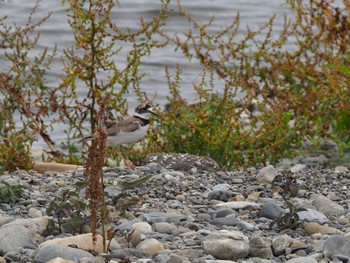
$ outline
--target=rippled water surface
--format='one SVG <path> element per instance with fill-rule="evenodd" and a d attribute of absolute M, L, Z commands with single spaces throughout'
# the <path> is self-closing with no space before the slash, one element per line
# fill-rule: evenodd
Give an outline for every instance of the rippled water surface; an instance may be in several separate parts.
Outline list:
<path fill-rule="evenodd" d="M 276 36 L 282 30 L 285 14 L 291 15 L 291 9 L 280 0 L 182 0 L 182 6 L 193 16 L 206 23 L 213 14 L 216 18 L 210 30 L 216 31 L 230 24 L 239 12 L 241 19 L 240 37 L 243 37 L 246 31 L 246 26 L 249 25 L 251 29 L 255 29 L 267 22 L 272 15 L 276 13 L 276 19 L 274 29 Z M 165 48 L 154 50 L 150 57 L 145 58 L 140 71 L 146 74 L 141 83 L 142 89 L 147 92 L 149 97 L 156 95 L 156 103 L 164 106 L 168 92 L 164 69 L 167 64 L 172 72 L 178 63 L 182 68 L 182 76 L 181 87 L 183 96 L 190 101 L 195 100 L 195 94 L 192 88 L 194 83 L 200 81 L 201 66 L 194 61 L 189 62 L 180 52 L 174 52 L 174 46 L 169 45 Z M 57 86 L 63 73 L 61 59 L 63 49 L 73 45 L 74 39 L 70 28 L 67 22 L 66 7 L 61 5 L 61 0 L 50 0 L 41 2 L 33 19 L 38 19 L 45 16 L 49 11 L 53 12 L 49 20 L 39 27 L 37 31 L 41 36 L 35 51 L 39 52 L 45 47 L 52 49 L 57 43 L 58 51 L 47 77 L 49 86 Z M 138 27 L 139 17 L 143 15 L 146 19 L 159 13 L 160 7 L 160 0 L 119 0 L 121 8 L 116 8 L 113 13 L 113 18 L 122 29 L 129 28 L 133 29 Z M 30 12 L 36 1 L 31 0 L 0 0 L 0 17 L 8 16 L 6 23 L 10 24 L 14 22 L 19 25 L 24 25 L 27 21 Z M 184 19 L 175 15 L 167 22 L 166 29 L 168 33 L 179 34 L 188 30 L 190 26 Z M 124 46 L 117 59 L 122 67 L 125 63 L 125 55 L 128 50 L 128 46 Z M 53 139 L 64 139 L 62 127 L 56 127 L 52 135 Z M 131 110 L 137 104 L 135 96 L 132 92 L 127 95 Z M 223 84 L 216 80 L 217 89 Z M 1 71 L 7 65 L 0 63 Z M 0 52 L 0 58 L 3 62 L 3 53 Z M 82 95 L 85 90 L 80 87 Z"/>

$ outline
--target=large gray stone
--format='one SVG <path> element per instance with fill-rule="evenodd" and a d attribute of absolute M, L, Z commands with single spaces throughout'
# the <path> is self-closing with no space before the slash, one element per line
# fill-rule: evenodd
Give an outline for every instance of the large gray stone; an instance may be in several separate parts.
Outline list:
<path fill-rule="evenodd" d="M 43 217 L 29 218 L 18 219 L 14 221 L 8 223 L 2 226 L 2 228 L 10 227 L 14 226 L 18 226 L 20 225 L 28 229 L 31 233 L 33 237 L 39 236 L 43 235 L 44 231 L 48 228 L 47 227 L 50 217 L 46 216 Z"/>
<path fill-rule="evenodd" d="M 174 229 L 175 231 L 176 227 L 176 226 L 172 224 L 165 222 L 158 222 L 160 223 L 155 223 L 154 226 L 155 231 L 161 233 L 171 234 Z"/>
<path fill-rule="evenodd" d="M 164 245 L 159 241 L 153 238 L 152 238 L 141 241 L 137 246 L 136 249 L 153 256 L 165 250 Z"/>
<path fill-rule="evenodd" d="M 272 201 L 268 201 L 270 202 L 267 202 L 263 205 L 261 210 L 259 214 L 259 217 L 263 217 L 274 220 L 275 219 L 280 216 L 286 213 L 287 211 L 281 207 L 276 203 Z"/>
<path fill-rule="evenodd" d="M 345 214 L 345 209 L 341 206 L 335 202 L 322 195 L 318 194 L 312 194 L 311 193 L 310 198 L 313 202 L 313 204 L 319 212 L 323 213 L 327 218 L 331 219 L 335 219 L 341 215 Z"/>
<path fill-rule="evenodd" d="M 242 240 L 233 239 L 217 235 L 211 235 L 202 242 L 202 246 L 205 252 L 205 253 L 209 254 L 213 256 L 217 259 L 226 260 L 236 260 L 244 258 L 248 256 L 250 248 L 248 243 Z"/>
<path fill-rule="evenodd" d="M 269 259 L 273 257 L 272 248 L 271 250 L 271 245 L 262 238 L 260 237 L 253 237 L 249 240 L 250 252 L 250 256 L 253 257 L 257 257 L 267 259 Z"/>
<path fill-rule="evenodd" d="M 334 235 L 332 236 L 331 236 L 325 241 L 324 246 L 322 251 L 324 256 L 324 257 L 332 259 L 335 256 L 340 257 L 344 257 L 350 259 L 350 239 L 344 236 L 340 235 Z"/>
<path fill-rule="evenodd" d="M 308 209 L 301 211 L 297 212 L 297 214 L 299 217 L 300 221 L 305 222 L 316 222 L 322 224 L 329 222 L 328 218 L 323 214 L 313 209 Z"/>
<path fill-rule="evenodd" d="M 78 249 L 57 244 L 53 244 L 44 247 L 40 249 L 39 250 L 34 259 L 38 262 L 47 262 L 55 258 L 60 257 L 64 259 L 71 260 L 79 260 L 84 257 L 91 258 L 95 257 L 94 256 L 88 252 Z"/>
<path fill-rule="evenodd" d="M 4 253 L 6 253 L 12 251 L 18 251 L 19 248 L 26 247 L 35 247 L 32 236 L 30 230 L 29 230 L 23 226 L 19 225 L 17 226 L 10 226 L 3 228 L 0 229 L 0 250 Z"/>

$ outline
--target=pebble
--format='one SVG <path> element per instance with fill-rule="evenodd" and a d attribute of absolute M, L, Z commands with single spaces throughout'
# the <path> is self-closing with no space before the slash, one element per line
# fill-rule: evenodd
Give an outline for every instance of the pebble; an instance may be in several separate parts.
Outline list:
<path fill-rule="evenodd" d="M 275 256 L 279 256 L 285 253 L 286 249 L 290 247 L 293 242 L 293 238 L 288 235 L 284 234 L 285 235 L 279 235 L 273 238 L 272 241 L 272 247 L 273 253 Z"/>
<path fill-rule="evenodd" d="M 262 183 L 272 183 L 272 182 L 277 175 L 277 171 L 272 165 L 268 165 L 260 170 L 257 176 L 257 180 Z"/>
<path fill-rule="evenodd" d="M 137 246 L 136 249 L 137 249 L 147 254 L 152 256 L 157 254 L 165 250 L 164 246 L 161 242 L 156 239 L 152 238 L 141 241 Z"/>
<path fill-rule="evenodd" d="M 169 223 L 165 222 L 158 222 L 160 223 L 155 223 L 154 226 L 155 231 L 159 233 L 167 234 L 171 234 L 176 228 L 177 227 Z"/>
<path fill-rule="evenodd" d="M 265 239 L 261 237 L 253 237 L 249 240 L 250 252 L 250 256 L 253 257 L 257 257 L 265 259 L 269 259 L 273 257 L 273 253 L 271 248 L 271 244 L 267 243 Z"/>
<path fill-rule="evenodd" d="M 260 206 L 258 203 L 246 201 L 235 201 L 231 202 L 219 203 L 215 205 L 215 208 L 230 208 L 236 210 L 241 209 L 245 209 L 249 208 L 256 209 L 260 208 Z"/>
<path fill-rule="evenodd" d="M 282 205 L 274 201 L 268 201 L 263 205 L 259 215 L 261 217 L 263 217 L 274 220 L 275 219 L 284 214 L 288 211 L 282 207 L 280 206 Z"/>
<path fill-rule="evenodd" d="M 60 223 L 65 224 L 61 231 L 58 227 L 57 214 L 48 215 L 46 211 L 52 201 L 62 205 L 73 204 L 71 199 L 62 200 L 63 191 L 71 191 L 79 196 L 78 200 L 84 202 L 85 189 L 80 190 L 76 184 L 84 181 L 83 170 L 71 171 L 27 171 L 19 170 L 12 173 L 7 173 L 0 177 L 0 184 L 6 183 L 19 184 L 23 190 L 22 196 L 18 196 L 8 203 L 2 203 L 0 209 L 0 262 L 53 262 L 67 263 L 71 262 L 94 263 L 104 262 L 107 258 L 110 262 L 209 263 L 232 263 L 236 262 L 257 263 L 280 262 L 303 263 L 338 261 L 347 262 L 350 258 L 350 213 L 349 166 L 339 166 L 332 168 L 314 167 L 315 161 L 311 158 L 302 158 L 302 163 L 284 161 L 278 168 L 271 165 L 223 172 L 211 158 L 186 155 L 159 154 L 154 157 L 148 157 L 149 163 L 130 169 L 110 167 L 104 169 L 106 190 L 111 196 L 106 197 L 109 218 L 108 227 L 115 231 L 115 236 L 111 241 L 108 252 L 103 251 L 102 237 L 98 235 L 97 242 L 93 245 L 89 225 L 89 211 L 84 208 L 73 210 L 66 209 L 65 214 L 61 214 Z M 121 193 L 120 183 L 139 179 L 148 175 L 153 176 L 140 186 L 125 191 L 125 197 L 113 201 L 111 197 Z M 81 227 L 71 228 L 67 227 L 67 223 L 73 223 L 66 218 L 67 214 L 80 216 L 84 219 Z M 289 181 L 297 185 L 297 195 L 289 196 Z M 130 200 L 138 200 L 129 205 L 122 207 Z M 318 159 L 317 164 L 323 163 Z M 291 223 L 297 221 L 296 226 Z"/>
<path fill-rule="evenodd" d="M 245 258 L 249 253 L 250 248 L 247 242 L 241 240 L 237 240 L 220 236 L 221 235 L 213 235 L 206 237 L 202 244 L 205 253 L 209 254 L 213 256 L 217 259 L 228 260 L 236 260 Z"/>

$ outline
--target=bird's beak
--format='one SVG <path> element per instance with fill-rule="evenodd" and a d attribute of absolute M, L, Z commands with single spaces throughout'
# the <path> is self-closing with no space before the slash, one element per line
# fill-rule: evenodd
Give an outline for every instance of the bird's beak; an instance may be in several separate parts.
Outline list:
<path fill-rule="evenodd" d="M 159 117 L 160 117 L 155 111 L 153 108 L 149 108 L 147 111 L 153 115 Z"/>

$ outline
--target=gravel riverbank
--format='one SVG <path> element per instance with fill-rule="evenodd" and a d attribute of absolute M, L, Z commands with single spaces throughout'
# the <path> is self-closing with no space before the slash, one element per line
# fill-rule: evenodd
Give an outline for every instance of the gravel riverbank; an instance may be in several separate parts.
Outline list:
<path fill-rule="evenodd" d="M 350 173 L 347 166 L 339 166 L 332 168 L 322 168 L 300 163 L 291 166 L 270 166 L 228 171 L 223 171 L 211 159 L 185 155 L 163 155 L 148 157 L 147 164 L 129 170 L 120 168 L 106 168 L 104 173 L 108 207 L 110 211 L 110 227 L 116 230 L 116 237 L 111 241 L 109 254 L 102 253 L 101 240 L 93 248 L 88 224 L 81 226 L 78 233 L 72 235 L 73 230 L 69 228 L 73 220 L 72 211 L 62 217 L 63 234 L 57 231 L 57 217 L 47 215 L 47 209 L 52 201 L 63 204 L 62 191 L 69 190 L 77 194 L 77 199 L 84 203 L 84 188 L 78 189 L 75 183 L 84 181 L 82 170 L 63 172 L 46 171 L 41 173 L 21 170 L 11 173 L 5 173 L 0 178 L 1 185 L 20 185 L 23 190 L 22 196 L 10 195 L 12 199 L 8 203 L 2 202 L 0 213 L 0 262 L 103 262 L 107 259 L 111 262 L 136 262 L 141 263 L 152 262 L 171 263 L 192 262 L 196 263 L 247 262 L 292 262 L 296 263 L 329 262 L 350 262 L 350 215 L 349 211 L 350 197 Z M 145 176 L 152 176 L 140 186 L 126 191 L 127 196 L 113 201 L 113 196 L 120 194 L 120 187 L 123 183 L 139 179 Z M 80 218 L 88 215 L 88 210 L 81 209 Z M 75 204 L 69 203 L 68 207 L 72 208 Z M 55 226 L 49 223 L 55 222 Z"/>

